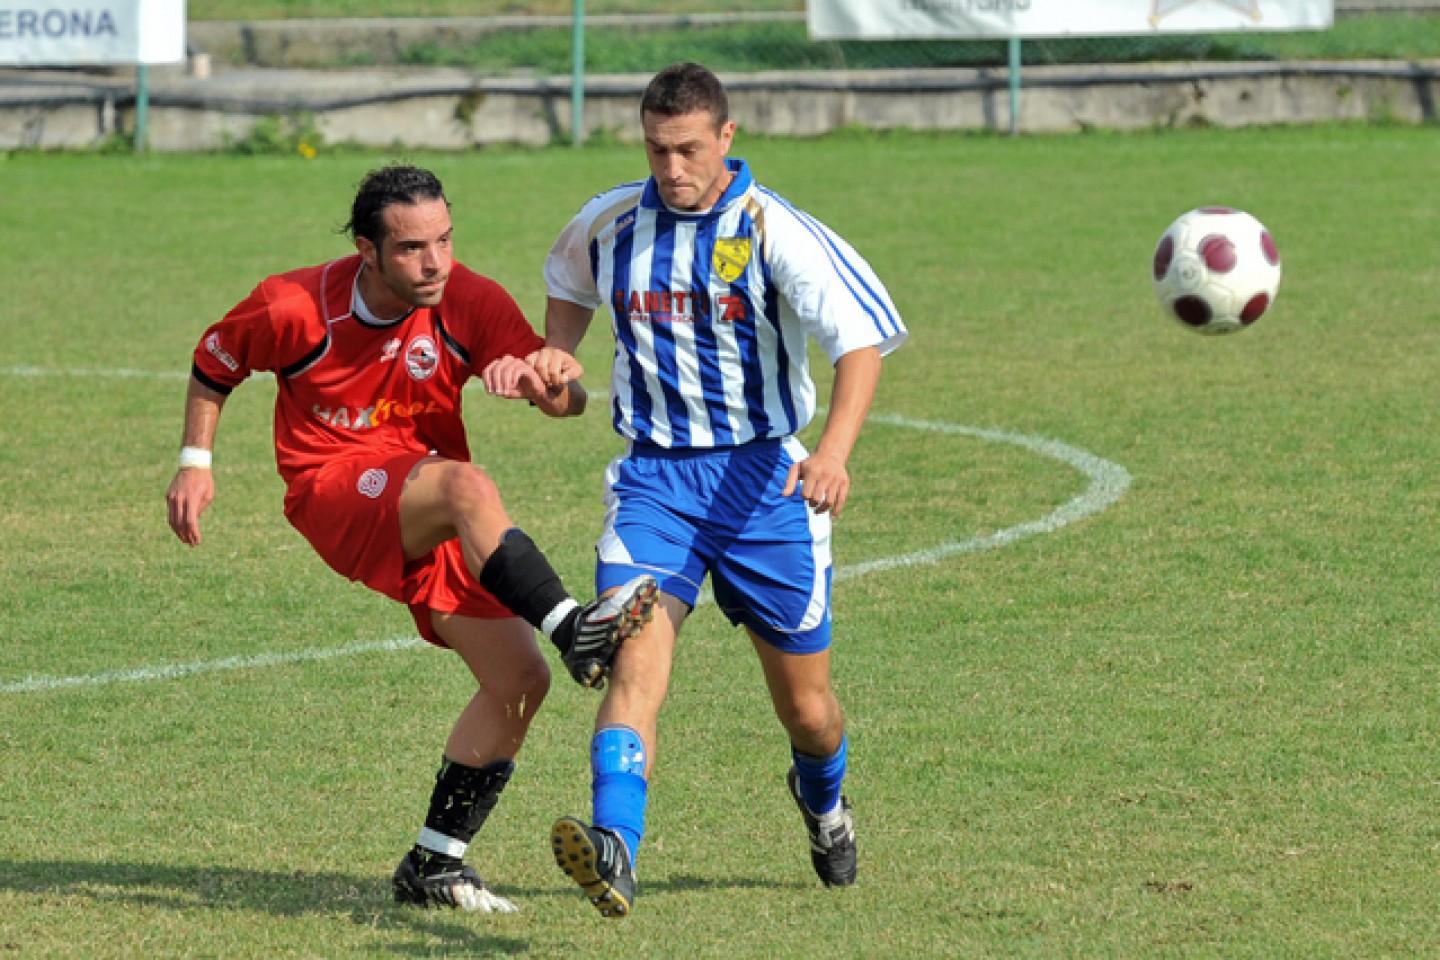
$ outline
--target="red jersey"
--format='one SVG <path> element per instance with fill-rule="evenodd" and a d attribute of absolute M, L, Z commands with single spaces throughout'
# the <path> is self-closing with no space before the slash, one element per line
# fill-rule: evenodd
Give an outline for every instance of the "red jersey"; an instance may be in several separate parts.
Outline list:
<path fill-rule="evenodd" d="M 399 320 L 385 324 L 368 323 L 352 311 L 355 282 L 362 264 L 359 254 L 268 278 L 205 333 L 195 351 L 193 373 L 204 384 L 226 395 L 255 371 L 273 371 L 279 385 L 274 424 L 277 469 L 288 485 L 297 475 L 338 457 L 364 451 L 433 451 L 452 460 L 470 460 L 461 412 L 461 390 L 466 380 L 503 355 L 525 357 L 544 345 L 511 296 L 497 283 L 455 262 L 440 305 L 417 308 Z"/>

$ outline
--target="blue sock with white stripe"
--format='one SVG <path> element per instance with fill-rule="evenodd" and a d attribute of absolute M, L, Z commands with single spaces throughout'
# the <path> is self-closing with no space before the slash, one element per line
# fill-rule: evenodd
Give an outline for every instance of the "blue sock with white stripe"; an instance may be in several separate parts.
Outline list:
<path fill-rule="evenodd" d="M 840 747 L 829 757 L 821 758 L 802 753 L 792 745 L 792 753 L 797 773 L 798 788 L 802 798 L 811 812 L 818 816 L 822 816 L 834 810 L 839 805 L 842 785 L 847 769 L 848 737 L 842 736 Z"/>

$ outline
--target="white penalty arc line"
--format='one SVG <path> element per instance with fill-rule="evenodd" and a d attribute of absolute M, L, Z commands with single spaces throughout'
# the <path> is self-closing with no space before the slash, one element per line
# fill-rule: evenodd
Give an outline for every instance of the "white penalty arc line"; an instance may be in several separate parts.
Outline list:
<path fill-rule="evenodd" d="M 986 535 L 943 544 L 920 551 L 846 566 L 835 571 L 833 579 L 838 582 L 898 568 L 937 563 L 948 558 L 1002 547 L 1034 535 L 1052 533 L 1072 523 L 1102 511 L 1116 503 L 1130 487 L 1132 477 L 1124 467 L 1057 440 L 999 430 L 872 413 L 867 422 L 1014 445 L 1064 463 L 1090 478 L 1086 490 L 1044 516 Z M 386 652 L 426 646 L 418 636 L 350 644 L 338 647 L 246 656 L 64 677 L 36 677 L 0 684 L 0 695 L 52 691 L 121 683 L 154 681 L 208 673 L 326 660 L 375 652 Z M 170 375 L 132 371 L 48 371 L 27 367 L 0 368 L 0 374 L 41 376 L 52 375 L 141 377 L 161 377 Z"/>
<path fill-rule="evenodd" d="M 1132 481 L 1130 473 L 1120 465 L 1056 440 L 993 429 L 914 419 L 890 415 L 872 414 L 866 422 L 961 436 L 1018 446 L 1069 465 L 1087 476 L 1091 482 L 1083 492 L 1043 517 L 1003 529 L 992 534 L 944 544 L 917 552 L 851 565 L 836 571 L 833 580 L 842 581 L 900 567 L 936 563 L 946 558 L 1002 547 L 1034 535 L 1052 533 L 1069 524 L 1104 510 L 1116 503 L 1128 489 Z"/>

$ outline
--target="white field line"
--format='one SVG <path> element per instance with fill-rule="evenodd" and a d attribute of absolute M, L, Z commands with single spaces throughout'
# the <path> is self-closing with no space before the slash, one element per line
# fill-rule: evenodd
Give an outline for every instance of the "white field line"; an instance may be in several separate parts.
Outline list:
<path fill-rule="evenodd" d="M 242 669 L 277 666 L 300 662 L 328 660 L 366 653 L 407 649 L 427 645 L 419 636 L 381 641 L 359 642 L 338 647 L 303 650 L 281 653 L 229 657 L 223 659 L 112 671 L 94 674 L 63 677 L 37 677 L 0 685 L 0 694 L 7 694 L 48 691 L 123 683 L 173 679 L 192 675 Z"/>
<path fill-rule="evenodd" d="M 43 368 L 25 365 L 0 368 L 0 375 L 20 377 L 111 378 L 125 378 L 179 380 L 189 380 L 190 372 L 166 371 L 150 371 L 127 369 L 78 369 L 62 370 Z"/>
<path fill-rule="evenodd" d="M 902 567 L 933 564 L 950 557 L 1002 547 L 1037 534 L 1047 534 L 1110 507 L 1120 499 L 1131 485 L 1131 474 L 1121 466 L 1059 441 L 999 430 L 872 413 L 870 423 L 1014 445 L 1064 463 L 1090 478 L 1086 490 L 1046 515 L 987 535 L 946 543 L 912 553 L 873 560 L 836 569 L 833 579 L 838 582 Z M 410 637 L 283 653 L 244 656 L 65 677 L 36 677 L 0 684 L 0 695 L 169 679 L 199 674 L 332 659 L 373 652 L 385 652 L 426 646 L 422 638 Z M 30 367 L 0 368 L 0 375 L 116 377 L 183 379 L 189 375 L 126 370 L 56 371 Z"/>

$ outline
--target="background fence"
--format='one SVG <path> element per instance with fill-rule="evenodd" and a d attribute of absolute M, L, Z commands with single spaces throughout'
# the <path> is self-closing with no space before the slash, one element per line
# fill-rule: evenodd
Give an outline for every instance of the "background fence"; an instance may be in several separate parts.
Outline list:
<path fill-rule="evenodd" d="M 1005 40 L 810 41 L 802 9 L 747 9 L 711 13 L 653 8 L 647 13 L 609 12 L 614 5 L 591 2 L 585 33 L 586 74 L 645 73 L 674 60 L 693 59 L 725 72 L 787 70 L 888 69 L 1001 66 L 1008 63 Z M 223 63 L 294 67 L 392 65 L 460 67 L 487 76 L 570 74 L 573 26 L 570 16 L 558 15 L 422 19 L 411 17 L 352 20 L 354 42 L 339 41 L 331 31 L 324 41 L 308 43 L 302 39 L 306 25 L 319 27 L 319 20 L 227 23 L 191 19 L 192 43 Z M 1021 59 L 1025 65 L 1173 61 L 1255 61 L 1309 59 L 1440 59 L 1440 0 L 1339 0 L 1334 30 L 1319 32 L 1254 32 L 1214 35 L 1167 34 L 1154 36 L 1025 40 Z"/>

